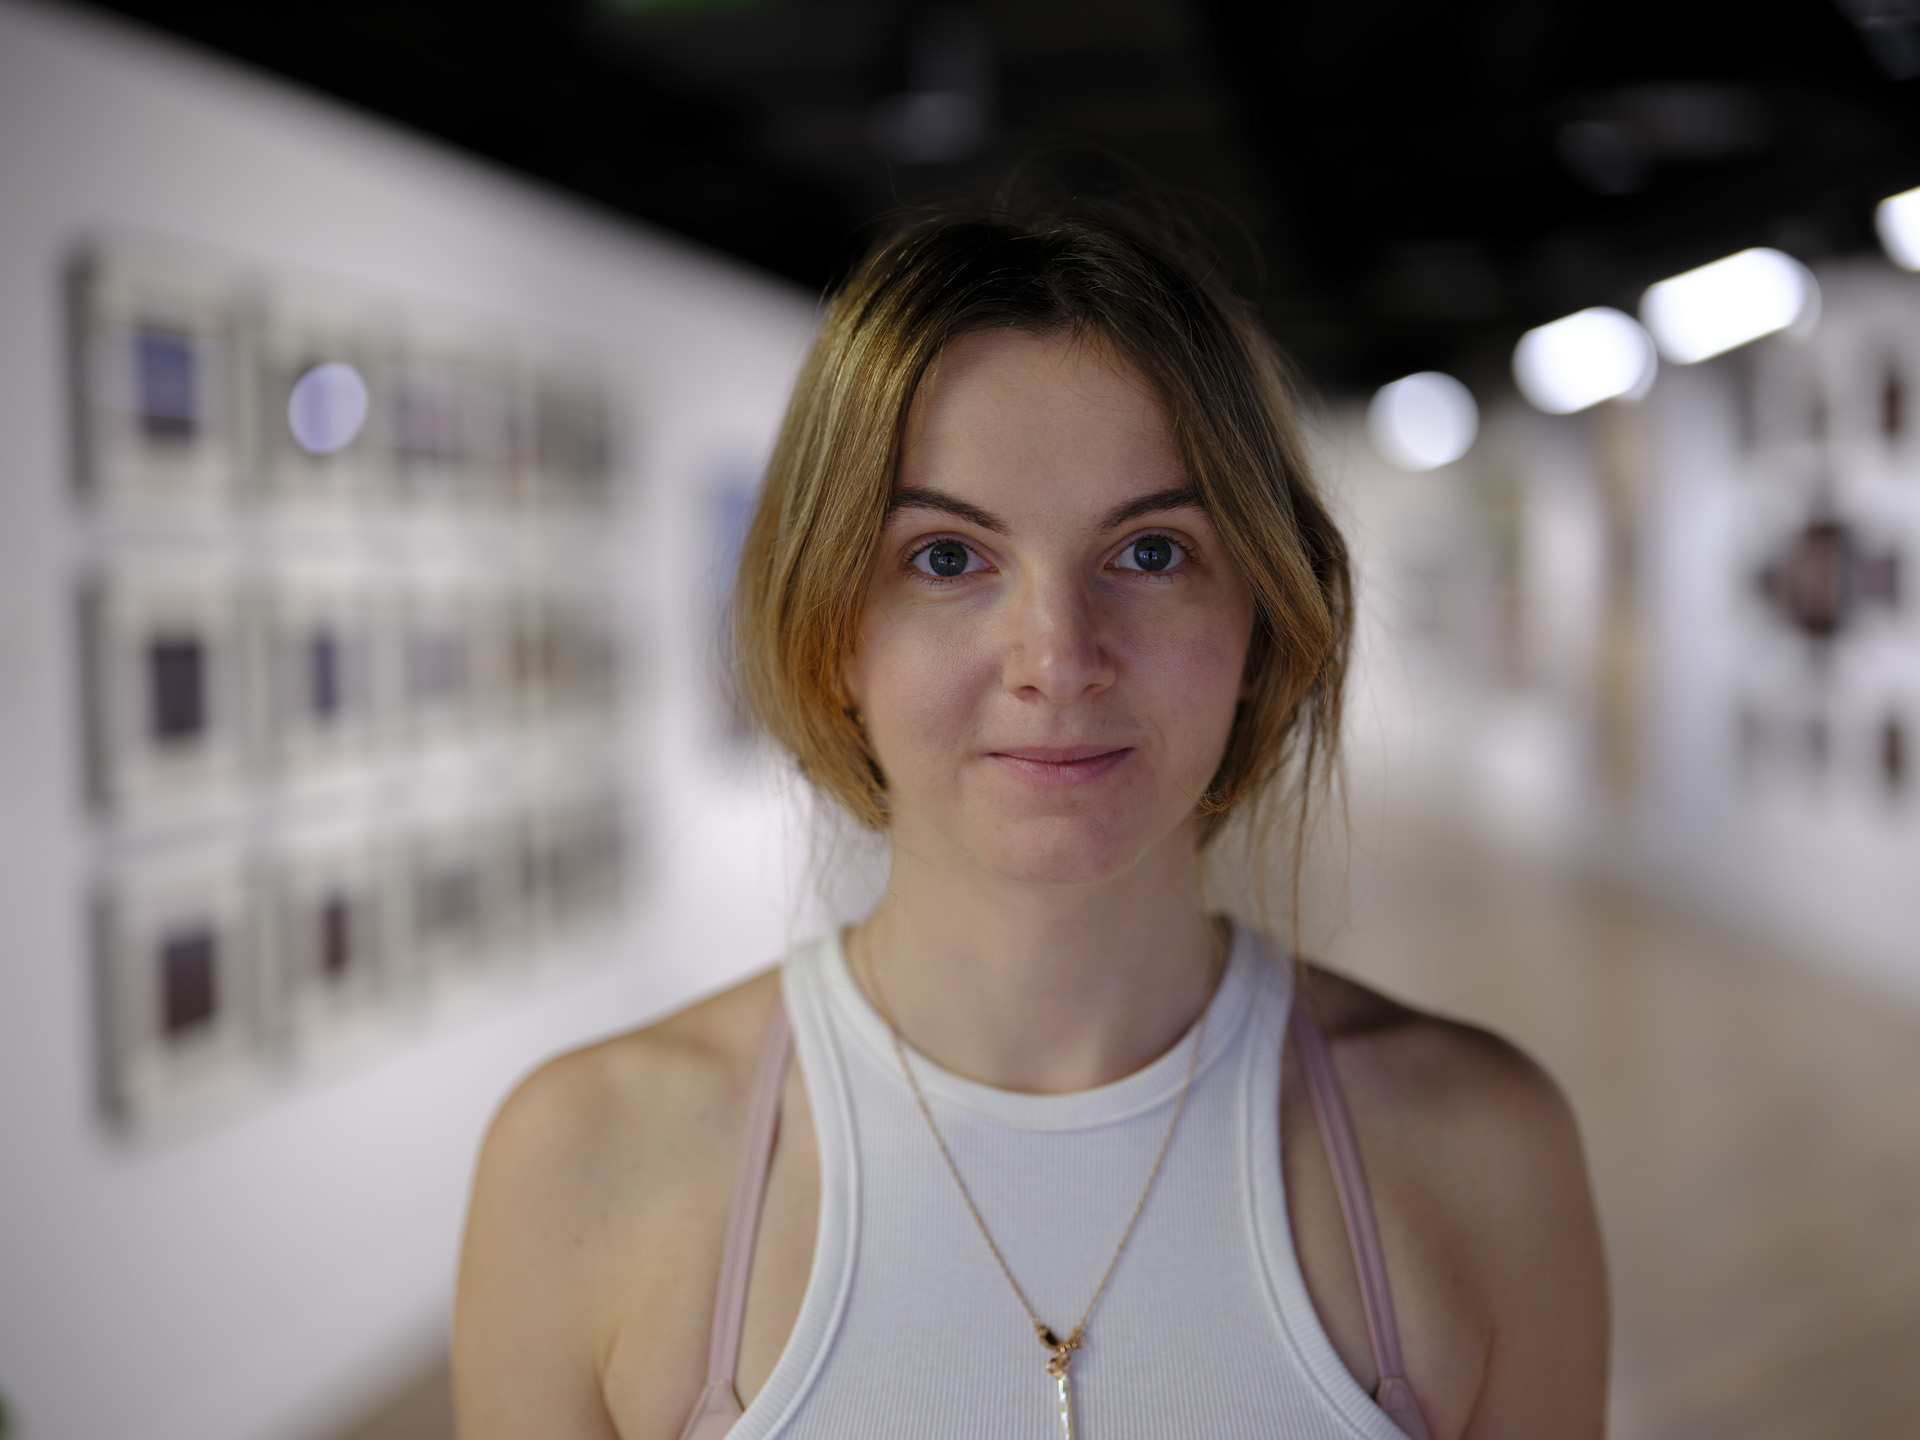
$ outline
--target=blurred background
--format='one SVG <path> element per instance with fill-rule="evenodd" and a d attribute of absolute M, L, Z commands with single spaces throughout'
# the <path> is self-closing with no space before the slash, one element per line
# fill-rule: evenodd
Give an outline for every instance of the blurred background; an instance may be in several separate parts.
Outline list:
<path fill-rule="evenodd" d="M 1022 164 L 1095 185 L 1132 170 L 1184 190 L 1312 393 L 1312 443 L 1359 560 L 1363 612 L 1344 819 L 1315 858 L 1301 934 L 1312 951 L 1400 995 L 1514 1035 L 1568 1087 L 1585 1129 L 1615 1278 L 1614 1437 L 1911 1437 L 1920 1406 L 1920 628 L 1920 5 L 1910 0 L 1396 0 L 1245 5 L 1231 0 L 571 0 L 543 5 L 135 3 L 89 8 L 0 0 L 0 1285 L 0 1431 L 13 1440 L 447 1440 L 446 1331 L 466 1183 L 493 1106 L 542 1057 L 662 1014 L 755 968 L 859 901 L 793 780 L 754 746 L 728 685 L 724 591 L 767 448 L 824 292 L 888 210 L 932 197 L 989 194 Z"/>

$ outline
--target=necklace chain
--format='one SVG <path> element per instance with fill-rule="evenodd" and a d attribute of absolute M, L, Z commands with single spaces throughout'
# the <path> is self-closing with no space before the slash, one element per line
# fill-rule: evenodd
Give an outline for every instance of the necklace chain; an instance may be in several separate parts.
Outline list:
<path fill-rule="evenodd" d="M 973 1221 L 996 1264 L 1032 1324 L 1040 1343 L 1051 1353 L 1046 1369 L 1057 1380 L 1063 1380 L 1073 1353 L 1083 1346 L 1087 1325 L 1131 1237 L 1158 1176 L 1190 1094 L 1203 1048 L 1213 996 L 1226 965 L 1218 963 L 1195 1032 L 1188 1064 L 1179 1095 L 1142 1188 L 1116 1246 L 1078 1321 L 1063 1340 L 1038 1316 L 993 1237 L 945 1141 L 907 1057 L 901 1035 L 885 996 L 870 949 L 867 968 L 880 1015 L 885 1023 L 898 1062 L 921 1115 Z"/>

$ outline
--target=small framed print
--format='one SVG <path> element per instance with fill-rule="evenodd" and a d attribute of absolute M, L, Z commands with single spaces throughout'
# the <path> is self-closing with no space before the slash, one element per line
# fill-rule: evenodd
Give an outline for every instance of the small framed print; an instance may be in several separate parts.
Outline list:
<path fill-rule="evenodd" d="M 106 1107 L 114 1118 L 137 1125 L 243 1091 L 261 1080 L 260 1009 L 268 938 L 248 866 L 237 847 L 210 846 L 137 858 L 120 866 L 100 901 L 97 930 Z"/>
<path fill-rule="evenodd" d="M 330 834 L 284 839 L 271 851 L 264 884 L 274 942 L 270 1009 L 273 1031 L 298 1045 L 311 1042 L 347 1018 L 366 1014 L 395 987 L 391 961 L 391 926 L 377 869 L 378 850 L 368 830 L 350 828 Z"/>
<path fill-rule="evenodd" d="M 239 777 L 246 738 L 243 668 L 246 648 L 240 640 L 236 591 L 216 567 L 119 565 L 82 590 L 81 623 L 86 651 L 86 697 L 92 790 L 103 809 L 124 820 L 195 811 L 228 798 Z"/>
<path fill-rule="evenodd" d="M 607 917 L 618 910 L 626 897 L 631 840 L 624 791 L 612 778 L 602 788 L 570 788 L 547 803 L 543 819 L 543 854 L 546 914 L 553 928 L 562 929 Z"/>
<path fill-rule="evenodd" d="M 373 742 L 377 726 L 376 639 L 373 604 L 368 597 L 345 581 L 306 581 L 289 577 L 264 593 L 252 642 L 259 653 L 252 671 L 264 691 L 259 698 L 267 749 L 280 773 L 290 775 L 364 756 Z"/>
<path fill-rule="evenodd" d="M 539 594 L 523 591 L 511 595 L 504 601 L 505 639 L 503 681 L 517 719 L 527 723 L 537 722 L 545 712 L 551 690 L 551 675 L 555 664 L 547 610 Z"/>
<path fill-rule="evenodd" d="M 510 811 L 500 828 L 503 893 L 512 928 L 529 954 L 536 949 L 554 928 L 550 818 L 545 807 L 531 800 L 524 800 Z"/>
<path fill-rule="evenodd" d="M 503 857 L 493 826 L 471 819 L 423 826 L 399 844 L 396 860 L 398 926 L 409 972 L 423 979 L 442 973 L 471 970 L 491 958 L 501 937 Z"/>
<path fill-rule="evenodd" d="M 493 727 L 510 727 L 518 711 L 516 666 L 525 662 L 514 602 L 508 593 L 477 585 L 422 582 L 400 594 L 390 621 L 389 681 L 394 710 L 412 743 L 434 744 L 469 737 Z"/>
<path fill-rule="evenodd" d="M 617 707 L 622 690 L 622 652 L 614 608 L 605 594 L 583 591 L 554 597 L 549 603 L 554 636 L 555 664 L 553 674 L 553 687 L 558 708 L 576 712 L 606 713 Z"/>
<path fill-rule="evenodd" d="M 75 398 L 80 418 L 82 489 L 110 510 L 168 513 L 219 509 L 232 496 L 249 440 L 244 420 L 248 368 L 243 341 L 242 304 L 225 273 L 154 248 L 119 244 L 97 247 L 78 262 L 71 274 L 76 341 Z"/>
<path fill-rule="evenodd" d="M 384 372 L 386 435 L 398 493 L 408 501 L 431 508 L 452 510 L 496 504 L 506 496 L 514 442 L 513 389 L 508 369 L 482 352 L 426 351 L 412 349 L 402 352 Z"/>
<path fill-rule="evenodd" d="M 1906 800 L 1912 780 L 1913 764 L 1913 739 L 1905 708 L 1891 704 L 1882 713 L 1872 732 L 1874 768 L 1881 792 L 1888 802 Z"/>
<path fill-rule="evenodd" d="M 485 872 L 488 903 L 486 955 L 489 964 L 510 966 L 533 962 L 538 957 L 549 928 L 545 894 L 538 865 L 539 851 L 532 842 L 538 832 L 528 824 L 530 808 L 490 798 L 483 810 L 475 811 L 468 821 L 480 866 Z"/>
<path fill-rule="evenodd" d="M 603 391 L 591 381 L 552 370 L 529 369 L 521 373 L 515 412 L 513 477 L 515 496 L 524 503 L 559 510 L 605 510 L 612 498 L 612 466 L 607 408 Z"/>
<path fill-rule="evenodd" d="M 501 699 L 501 647 L 507 638 L 496 623 L 498 611 L 483 594 L 461 588 L 414 588 L 401 598 L 394 635 L 394 677 L 399 706 L 409 737 L 417 742 L 432 742 L 471 733 L 490 718 Z"/>
<path fill-rule="evenodd" d="M 556 718 L 610 712 L 618 707 L 623 685 L 623 654 L 613 607 L 605 594 L 596 591 L 549 588 L 522 592 L 508 601 L 505 669 L 507 688 L 522 719 Z"/>

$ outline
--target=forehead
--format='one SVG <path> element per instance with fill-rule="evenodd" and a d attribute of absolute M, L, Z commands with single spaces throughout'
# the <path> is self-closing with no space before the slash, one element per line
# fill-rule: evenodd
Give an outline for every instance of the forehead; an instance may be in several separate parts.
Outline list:
<path fill-rule="evenodd" d="M 955 493 L 988 488 L 1003 497 L 1032 496 L 1035 487 L 1060 500 L 1079 495 L 1101 502 L 1178 482 L 1183 474 L 1162 405 L 1152 385 L 1099 336 L 996 330 L 965 335 L 945 348 L 927 370 L 909 411 L 897 483 L 904 487 L 932 486 Z"/>

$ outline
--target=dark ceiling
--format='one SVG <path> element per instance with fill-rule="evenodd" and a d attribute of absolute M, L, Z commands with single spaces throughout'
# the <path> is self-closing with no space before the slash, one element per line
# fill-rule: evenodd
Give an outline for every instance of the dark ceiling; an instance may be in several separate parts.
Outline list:
<path fill-rule="evenodd" d="M 1069 169 L 1105 152 L 1214 200 L 1245 229 L 1243 274 L 1281 338 L 1322 385 L 1357 388 L 1424 366 L 1491 379 L 1523 327 L 1588 304 L 1631 305 L 1647 282 L 1749 244 L 1775 244 L 1807 260 L 1871 248 L 1873 203 L 1920 180 L 1920 0 L 1088 0 L 558 0 L 456 4 L 448 0 L 126 0 L 111 7 L 818 289 L 851 260 L 869 223 L 902 201 L 991 191 L 1018 161 L 1044 152 Z"/>

